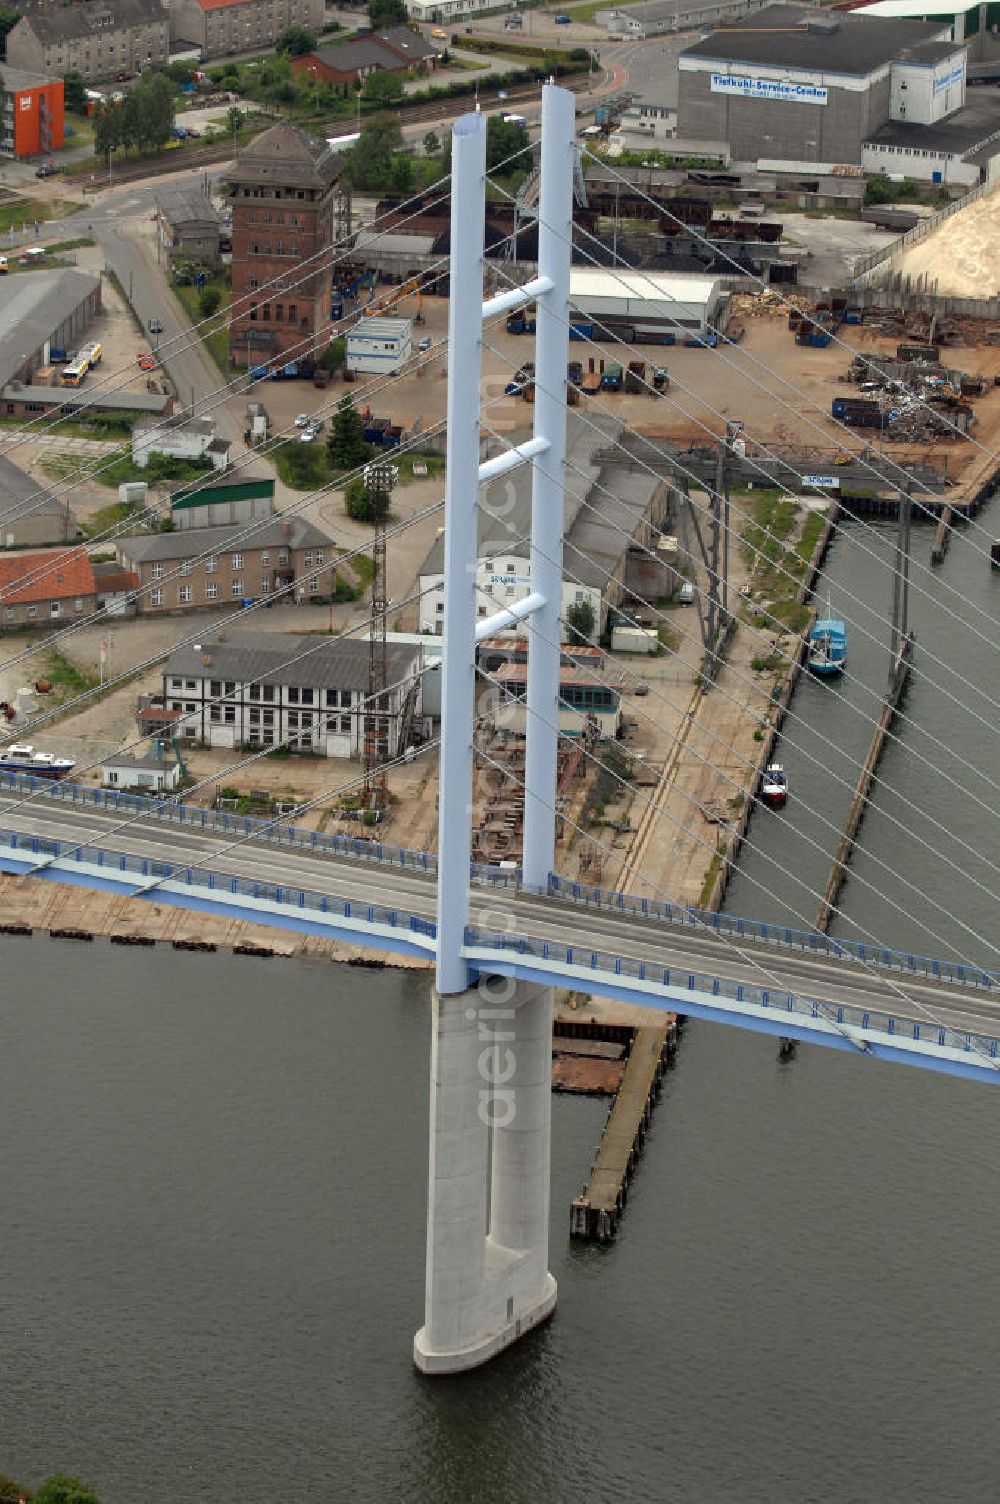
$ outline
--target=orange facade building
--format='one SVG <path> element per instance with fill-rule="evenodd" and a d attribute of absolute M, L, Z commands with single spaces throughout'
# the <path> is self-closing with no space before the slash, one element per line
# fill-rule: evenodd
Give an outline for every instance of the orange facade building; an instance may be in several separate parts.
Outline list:
<path fill-rule="evenodd" d="M 0 64 L 0 155 L 23 159 L 57 150 L 64 145 L 64 88 L 62 79 L 52 79 Z"/>

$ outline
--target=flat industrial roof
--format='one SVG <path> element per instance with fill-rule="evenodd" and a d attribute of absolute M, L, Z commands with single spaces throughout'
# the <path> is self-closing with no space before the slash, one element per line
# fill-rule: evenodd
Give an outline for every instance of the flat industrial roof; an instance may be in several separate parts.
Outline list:
<path fill-rule="evenodd" d="M 686 58 L 808 69 L 825 73 L 863 76 L 899 58 L 902 53 L 929 41 L 939 40 L 946 27 L 942 24 L 870 15 L 869 11 L 853 12 L 776 4 L 744 18 L 731 27 L 722 26 L 684 50 L 677 61 L 682 71 Z M 952 50 L 959 50 L 962 44 L 950 43 Z"/>
<path fill-rule="evenodd" d="M 0 386 L 6 385 L 24 365 L 26 360 L 40 349 L 59 327 L 99 286 L 98 278 L 75 270 L 54 269 L 8 276 L 4 281 L 3 318 L 0 327 Z"/>
<path fill-rule="evenodd" d="M 957 0 L 950 0 L 951 3 L 931 5 L 925 0 L 873 0 L 872 4 L 865 4 L 855 7 L 855 13 L 870 16 L 909 19 L 936 18 L 946 15 L 964 15 L 970 10 L 979 10 L 980 0 L 965 0 L 965 4 Z"/>
<path fill-rule="evenodd" d="M 968 93 L 966 105 L 943 121 L 927 125 L 893 121 L 887 122 L 866 140 L 874 145 L 887 145 L 932 151 L 961 156 L 979 147 L 1000 131 L 1000 89 L 977 89 Z"/>
<path fill-rule="evenodd" d="M 34 403 L 71 410 L 83 407 L 105 411 L 140 412 L 163 414 L 169 406 L 172 398 L 162 393 L 154 393 L 138 389 L 96 390 L 60 388 L 49 386 L 8 382 L 0 392 L 0 396 L 6 401 Z M 4 342 L 0 336 L 0 348 Z"/>
<path fill-rule="evenodd" d="M 718 279 L 706 276 L 660 272 L 637 272 L 588 267 L 573 267 L 571 271 L 570 288 L 571 300 L 615 297 L 634 300 L 647 300 L 657 298 L 688 305 L 709 303 L 718 290 Z"/>

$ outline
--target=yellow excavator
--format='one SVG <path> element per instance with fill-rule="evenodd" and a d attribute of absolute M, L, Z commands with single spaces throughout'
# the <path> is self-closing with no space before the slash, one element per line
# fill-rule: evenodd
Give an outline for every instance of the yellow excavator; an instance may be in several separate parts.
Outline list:
<path fill-rule="evenodd" d="M 418 279 L 411 278 L 384 296 L 373 300 L 363 308 L 362 312 L 367 315 L 381 315 L 387 313 L 406 297 L 415 294 L 417 301 L 417 314 L 414 322 L 419 324 L 423 322 L 422 307 L 422 292 Z"/>

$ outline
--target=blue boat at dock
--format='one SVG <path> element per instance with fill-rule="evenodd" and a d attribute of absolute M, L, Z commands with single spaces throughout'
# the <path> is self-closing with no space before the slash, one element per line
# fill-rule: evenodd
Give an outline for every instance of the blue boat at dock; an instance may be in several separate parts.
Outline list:
<path fill-rule="evenodd" d="M 830 677 L 840 674 L 846 666 L 847 654 L 847 635 L 845 623 L 839 619 L 828 617 L 817 620 L 809 636 L 808 651 L 808 665 L 811 671 L 822 677 Z"/>

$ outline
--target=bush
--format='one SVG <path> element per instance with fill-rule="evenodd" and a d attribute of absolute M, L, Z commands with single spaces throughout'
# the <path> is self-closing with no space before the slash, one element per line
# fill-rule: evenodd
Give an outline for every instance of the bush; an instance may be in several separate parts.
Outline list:
<path fill-rule="evenodd" d="M 198 303 L 199 312 L 204 319 L 216 314 L 221 304 L 222 296 L 221 290 L 216 286 L 210 284 L 203 287 L 200 293 Z"/>
<path fill-rule="evenodd" d="M 34 1495 L 35 1504 L 101 1504 L 97 1497 L 90 1488 L 78 1480 L 66 1475 L 57 1474 L 44 1481 Z"/>

